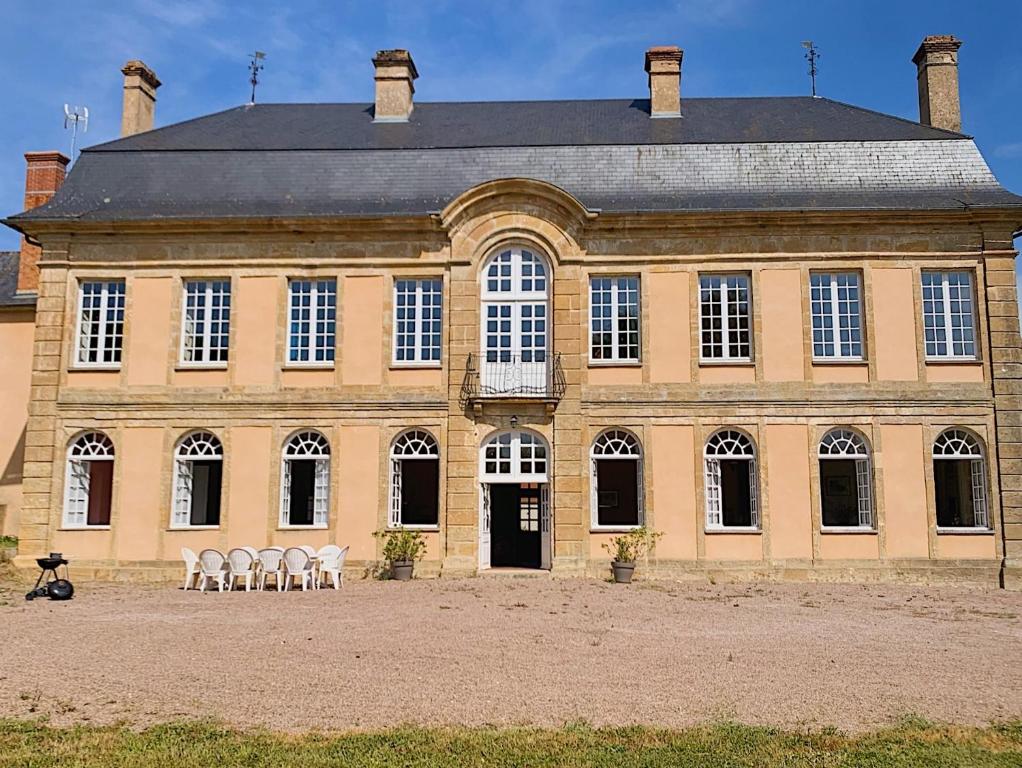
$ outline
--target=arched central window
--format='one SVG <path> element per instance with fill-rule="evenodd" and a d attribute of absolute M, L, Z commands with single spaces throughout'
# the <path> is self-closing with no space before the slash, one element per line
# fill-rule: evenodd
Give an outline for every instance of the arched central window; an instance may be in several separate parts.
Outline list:
<path fill-rule="evenodd" d="M 592 522 L 594 527 L 634 527 L 643 524 L 643 515 L 642 451 L 638 439 L 630 432 L 619 429 L 610 429 L 601 433 L 594 441 L 591 452 L 591 472 Z"/>
<path fill-rule="evenodd" d="M 286 526 L 326 526 L 328 521 L 330 473 L 330 447 L 325 437 L 319 432 L 308 430 L 295 433 L 285 445 L 282 458 L 281 525 Z"/>
<path fill-rule="evenodd" d="M 181 440 L 175 452 L 173 514 L 172 527 L 218 526 L 220 521 L 222 481 L 223 450 L 220 440 L 210 432 L 194 432 Z"/>
<path fill-rule="evenodd" d="M 734 429 L 723 429 L 711 435 L 706 444 L 704 453 L 705 467 L 706 529 L 747 528 L 759 528 L 758 500 L 758 482 L 754 447 L 750 438 L 744 433 Z"/>
<path fill-rule="evenodd" d="M 79 528 L 91 526 L 105 526 L 110 525 L 114 460 L 114 446 L 106 435 L 96 430 L 78 436 L 69 446 L 66 473 L 66 485 L 63 526 L 69 528 Z"/>
<path fill-rule="evenodd" d="M 862 436 L 848 429 L 832 429 L 820 441 L 818 454 L 819 462 L 822 526 L 827 527 L 852 527 L 873 528 L 873 508 L 872 472 L 869 449 Z"/>
<path fill-rule="evenodd" d="M 401 526 L 412 527 L 420 526 L 431 527 L 438 525 L 439 473 L 439 448 L 436 440 L 430 433 L 423 430 L 413 429 L 402 433 L 394 442 L 391 449 L 390 511 L 389 524 L 393 527 Z"/>
<path fill-rule="evenodd" d="M 937 526 L 941 528 L 988 528 L 986 471 L 982 447 L 975 436 L 963 429 L 947 429 L 939 435 L 933 445 L 933 468 Z"/>
<path fill-rule="evenodd" d="M 486 483 L 490 482 L 503 483 L 533 482 L 538 483 L 547 482 L 548 466 L 548 456 L 547 443 L 541 436 L 525 431 L 508 431 L 496 434 L 486 441 L 481 452 L 480 481 Z"/>
<path fill-rule="evenodd" d="M 483 268 L 481 288 L 482 309 L 480 391 L 485 395 L 504 394 L 543 395 L 547 390 L 547 363 L 550 345 L 549 324 L 549 270 L 544 258 L 527 249 L 514 247 L 495 253 Z"/>

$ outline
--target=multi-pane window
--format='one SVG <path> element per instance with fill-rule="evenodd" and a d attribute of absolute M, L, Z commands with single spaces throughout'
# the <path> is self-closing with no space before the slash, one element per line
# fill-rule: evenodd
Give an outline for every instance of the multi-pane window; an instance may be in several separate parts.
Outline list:
<path fill-rule="evenodd" d="M 83 365 L 114 366 L 120 364 L 122 351 L 125 299 L 125 281 L 90 281 L 80 283 L 79 296 L 79 313 L 76 362 Z"/>
<path fill-rule="evenodd" d="M 294 279 L 289 282 L 289 322 L 288 363 L 328 364 L 334 362 L 336 322 L 336 280 L 314 280 Z"/>
<path fill-rule="evenodd" d="M 873 508 L 872 469 L 869 448 L 863 437 L 849 429 L 838 428 L 827 432 L 818 448 L 822 526 L 829 528 L 860 528 L 871 529 L 873 525 Z"/>
<path fill-rule="evenodd" d="M 640 320 L 639 305 L 639 278 L 635 276 L 592 278 L 590 285 L 590 318 L 591 344 L 590 355 L 592 360 L 623 361 L 639 361 L 639 337 Z"/>
<path fill-rule="evenodd" d="M 282 526 L 326 526 L 328 521 L 330 474 L 330 447 L 325 437 L 317 431 L 307 430 L 293 435 L 285 446 L 282 457 L 281 522 Z"/>
<path fill-rule="evenodd" d="M 642 454 L 640 445 L 636 437 L 623 429 L 610 429 L 601 433 L 593 443 L 590 456 L 590 483 L 592 527 L 633 527 L 643 523 Z"/>
<path fill-rule="evenodd" d="M 439 449 L 436 439 L 425 430 L 413 429 L 402 433 L 392 445 L 391 452 L 390 513 L 389 522 L 390 527 L 411 526 L 437 526 L 439 519 Z"/>
<path fill-rule="evenodd" d="M 63 525 L 69 528 L 109 525 L 111 520 L 112 487 L 114 463 L 114 446 L 108 437 L 100 432 L 86 432 L 78 437 L 68 448 Z"/>
<path fill-rule="evenodd" d="M 202 280 L 185 282 L 182 335 L 182 362 L 189 364 L 207 364 L 226 363 L 228 359 L 231 297 L 231 289 L 229 280 Z"/>
<path fill-rule="evenodd" d="M 810 277 L 810 292 L 812 323 L 813 357 L 820 358 L 862 360 L 861 297 L 859 273 L 848 272 L 844 273 L 813 273 Z"/>
<path fill-rule="evenodd" d="M 700 277 L 701 358 L 705 360 L 746 361 L 751 360 L 750 319 L 750 300 L 749 277 L 745 275 L 706 275 Z"/>
<path fill-rule="evenodd" d="M 954 428 L 943 431 L 936 439 L 932 448 L 936 520 L 938 528 L 970 528 L 989 529 L 990 523 L 987 507 L 987 487 L 985 462 L 982 447 L 974 435 L 963 429 Z"/>
<path fill-rule="evenodd" d="M 758 479 L 754 446 L 749 437 L 736 429 L 723 429 L 713 434 L 707 442 L 704 450 L 705 472 L 706 529 L 713 530 L 732 528 L 759 528 Z"/>
<path fill-rule="evenodd" d="M 922 271 L 922 298 L 926 356 L 933 358 L 955 358 L 974 359 L 976 354 L 971 273 L 965 271 L 951 272 Z"/>
<path fill-rule="evenodd" d="M 217 526 L 220 522 L 223 460 L 223 448 L 219 438 L 208 432 L 196 432 L 186 436 L 178 445 L 175 454 L 172 527 Z"/>
<path fill-rule="evenodd" d="M 487 482 L 491 480 L 498 482 L 512 481 L 519 478 L 541 482 L 545 482 L 548 458 L 546 442 L 540 437 L 527 432 L 512 431 L 497 434 L 484 444 L 482 452 L 481 477 Z"/>
<path fill-rule="evenodd" d="M 421 280 L 399 280 L 395 281 L 394 318 L 394 362 L 399 363 L 439 363 L 441 358 L 442 304 L 442 279 L 425 279 Z"/>

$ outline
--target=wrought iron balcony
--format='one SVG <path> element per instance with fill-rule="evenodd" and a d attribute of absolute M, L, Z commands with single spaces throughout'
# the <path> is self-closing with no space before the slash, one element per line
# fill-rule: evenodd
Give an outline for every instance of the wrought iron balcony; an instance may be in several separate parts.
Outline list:
<path fill-rule="evenodd" d="M 547 355 L 543 362 L 523 362 L 520 356 L 496 354 L 495 361 L 486 360 L 483 356 L 469 354 L 461 392 L 461 401 L 478 409 L 483 401 L 532 400 L 545 401 L 551 408 L 563 397 L 566 385 L 560 354 Z"/>

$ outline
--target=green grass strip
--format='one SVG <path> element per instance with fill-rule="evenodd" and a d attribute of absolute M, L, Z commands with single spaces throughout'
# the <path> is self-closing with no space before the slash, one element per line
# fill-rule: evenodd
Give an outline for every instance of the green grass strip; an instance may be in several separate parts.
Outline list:
<path fill-rule="evenodd" d="M 238 730 L 203 722 L 172 723 L 139 730 L 119 726 L 56 728 L 39 721 L 0 720 L 0 768 L 79 768 L 102 768 L 212 766 L 221 768 L 299 765 L 303 768 L 343 766 L 347 768 L 467 766 L 543 768 L 549 766 L 712 768 L 832 768 L 952 768 L 1016 768 L 1022 764 L 1022 721 L 980 728 L 940 726 L 913 719 L 891 729 L 848 736 L 832 729 L 801 733 L 727 723 L 682 730 L 637 727 L 597 729 L 581 725 L 552 730 L 531 728 L 399 728 L 379 732 L 289 735 L 262 731 Z"/>

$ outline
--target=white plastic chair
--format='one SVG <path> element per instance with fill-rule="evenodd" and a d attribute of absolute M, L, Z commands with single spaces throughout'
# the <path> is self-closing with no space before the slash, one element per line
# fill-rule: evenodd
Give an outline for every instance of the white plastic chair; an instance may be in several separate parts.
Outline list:
<path fill-rule="evenodd" d="M 256 548 L 249 546 L 243 546 L 239 548 L 242 549 L 249 553 L 252 557 L 254 561 L 258 564 L 259 558 L 258 550 Z"/>
<path fill-rule="evenodd" d="M 274 578 L 278 592 L 282 590 L 284 586 L 283 557 L 283 549 L 272 547 L 258 551 L 260 566 L 258 578 L 258 589 L 261 591 L 265 589 L 267 576 L 272 575 Z"/>
<path fill-rule="evenodd" d="M 318 554 L 316 549 L 310 545 L 299 545 L 299 549 L 303 550 L 309 557 L 311 562 L 312 574 L 313 589 L 318 589 L 319 585 L 317 572 Z"/>
<path fill-rule="evenodd" d="M 244 548 L 234 548 L 228 552 L 227 559 L 230 568 L 229 579 L 229 589 L 233 590 L 236 584 L 236 580 L 242 576 L 245 580 L 245 591 L 251 591 L 252 584 L 255 574 L 255 561 L 250 553 Z"/>
<path fill-rule="evenodd" d="M 181 555 L 185 565 L 186 574 L 183 589 L 186 591 L 194 586 L 198 588 L 198 580 L 201 574 L 201 569 L 198 556 L 189 548 L 183 546 L 181 550 Z"/>
<path fill-rule="evenodd" d="M 290 591 L 293 584 L 293 577 L 300 577 L 303 591 L 307 591 L 309 583 L 314 585 L 314 578 L 313 565 L 309 555 L 303 548 L 294 547 L 286 549 L 283 556 L 286 573 L 285 589 Z"/>
<path fill-rule="evenodd" d="M 335 591 L 343 586 L 343 566 L 349 547 L 340 548 L 335 545 L 329 545 L 320 550 L 319 557 L 318 578 L 321 582 L 325 575 L 330 575 Z"/>
<path fill-rule="evenodd" d="M 210 580 L 214 580 L 222 593 L 227 586 L 227 573 L 225 569 L 226 560 L 223 554 L 214 549 L 205 549 L 200 552 L 199 556 L 201 583 L 200 590 L 204 592 Z"/>

